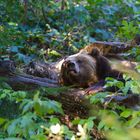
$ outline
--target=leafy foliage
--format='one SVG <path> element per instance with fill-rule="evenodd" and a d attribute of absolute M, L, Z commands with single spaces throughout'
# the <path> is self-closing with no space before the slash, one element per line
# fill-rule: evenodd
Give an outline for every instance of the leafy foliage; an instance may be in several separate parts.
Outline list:
<path fill-rule="evenodd" d="M 78 51 L 82 47 L 97 40 L 110 41 L 130 41 L 135 35 L 140 33 L 140 4 L 139 0 L 60 0 L 5 0 L 1 0 L 0 5 L 0 59 L 13 59 L 19 64 L 26 64 L 33 60 L 54 61 L 64 55 L 68 55 Z M 139 131 L 140 119 L 140 111 L 133 110 L 110 102 L 102 108 L 94 109 L 91 110 L 91 115 L 87 118 L 76 118 L 70 122 L 74 129 L 72 129 L 63 123 L 60 119 L 65 114 L 61 106 L 61 103 L 51 100 L 44 96 L 44 92 L 57 93 L 54 89 L 44 89 L 44 91 L 40 89 L 34 92 L 14 91 L 5 83 L 0 83 L 0 103 L 1 107 L 0 112 L 0 139 L 18 140 L 22 139 L 41 140 L 45 140 L 50 138 L 55 139 L 70 139 L 74 140 L 93 139 L 94 129 L 95 129 L 102 133 L 109 140 L 114 140 L 119 139 L 128 140 L 139 139 L 140 135 Z M 135 93 L 139 93 L 140 89 L 139 84 L 140 86 L 139 80 L 134 79 L 130 80 L 126 77 L 126 83 L 125 85 L 121 82 L 108 77 L 106 86 L 115 86 L 119 89 L 115 94 L 122 92 L 125 96 L 130 89 Z M 90 97 L 89 96 L 91 104 L 95 105 L 99 105 L 103 104 L 106 96 L 112 94 L 109 92 L 95 94 Z M 129 53 L 133 56 L 136 61 L 140 61 L 140 49 L 138 47 L 132 49 Z M 138 65 L 138 72 L 140 68 Z"/>

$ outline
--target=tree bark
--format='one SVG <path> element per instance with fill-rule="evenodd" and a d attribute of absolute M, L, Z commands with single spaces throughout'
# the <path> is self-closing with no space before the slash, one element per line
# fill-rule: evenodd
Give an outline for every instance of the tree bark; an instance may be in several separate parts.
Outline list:
<path fill-rule="evenodd" d="M 51 87 L 56 88 L 61 87 L 58 83 L 57 81 L 50 79 L 46 78 L 42 78 L 29 75 L 28 75 L 24 73 L 20 74 L 21 73 L 16 72 L 16 68 L 13 61 L 0 61 L 0 78 L 4 78 L 2 79 L 9 84 L 14 90 L 34 90 L 39 87 Z M 48 98 L 58 101 L 62 103 L 63 109 L 69 113 L 75 114 L 83 116 L 83 115 L 86 116 L 89 114 L 90 110 L 98 110 L 98 109 L 95 105 L 91 105 L 89 99 L 85 96 L 89 94 L 86 91 L 86 89 L 70 88 L 65 88 L 67 89 L 63 91 L 59 91 L 59 94 L 46 94 Z M 117 102 L 118 104 L 122 104 L 126 106 L 135 108 L 135 106 L 140 105 L 140 96 L 138 95 L 133 94 L 131 95 L 124 96 L 120 95 L 115 95 L 108 97 L 105 98 L 105 103 L 107 103 L 111 101 Z M 102 104 L 102 107 L 104 107 L 104 104 Z"/>
<path fill-rule="evenodd" d="M 132 45 L 130 44 L 119 42 L 109 42 L 97 41 L 93 43 L 89 45 L 88 45 L 83 49 L 85 49 L 89 52 L 91 52 L 95 47 L 100 49 L 100 50 L 103 55 L 114 54 L 123 53 L 131 49 L 132 47 Z"/>
<path fill-rule="evenodd" d="M 122 53 L 126 52 L 131 49 L 135 47 L 136 47 L 140 46 L 140 34 L 136 34 L 132 41 L 128 43 L 120 42 L 110 42 L 100 41 L 96 41 L 93 43 L 89 45 L 88 45 L 83 49 L 85 49 L 89 52 L 91 52 L 94 47 L 95 47 L 99 48 L 103 55 L 114 54 Z"/>

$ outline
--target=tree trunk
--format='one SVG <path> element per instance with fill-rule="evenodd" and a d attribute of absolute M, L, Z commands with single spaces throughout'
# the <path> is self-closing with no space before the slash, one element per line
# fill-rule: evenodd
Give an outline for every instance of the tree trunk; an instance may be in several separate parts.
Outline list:
<path fill-rule="evenodd" d="M 33 90 L 39 87 L 51 87 L 56 88 L 61 87 L 58 83 L 58 82 L 51 79 L 46 78 L 42 78 L 29 75 L 22 73 L 23 74 L 19 74 L 17 71 L 16 73 L 16 68 L 13 61 L 0 61 L 0 77 L 6 82 L 15 90 Z M 61 102 L 64 109 L 66 111 L 70 113 L 75 113 L 79 115 L 85 116 L 89 114 L 90 110 L 94 110 L 93 109 L 97 110 L 97 108 L 95 109 L 96 106 L 90 104 L 90 100 L 85 97 L 89 94 L 84 89 L 70 88 L 65 88 L 67 89 L 63 91 L 59 91 L 59 94 L 46 94 L 48 98 Z M 120 104 L 127 105 L 125 106 L 131 107 L 135 107 L 135 105 L 139 105 L 140 103 L 140 99 L 139 95 L 132 94 L 132 95 L 123 96 L 119 95 L 107 97 L 105 100 L 106 103 L 112 101 L 114 101 Z"/>

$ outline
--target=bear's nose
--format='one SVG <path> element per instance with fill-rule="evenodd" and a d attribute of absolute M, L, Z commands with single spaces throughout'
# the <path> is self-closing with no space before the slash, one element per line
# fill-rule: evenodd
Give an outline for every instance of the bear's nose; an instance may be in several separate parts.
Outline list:
<path fill-rule="evenodd" d="M 75 64 L 73 62 L 69 61 L 67 61 L 67 67 L 71 69 L 74 68 L 75 68 Z"/>

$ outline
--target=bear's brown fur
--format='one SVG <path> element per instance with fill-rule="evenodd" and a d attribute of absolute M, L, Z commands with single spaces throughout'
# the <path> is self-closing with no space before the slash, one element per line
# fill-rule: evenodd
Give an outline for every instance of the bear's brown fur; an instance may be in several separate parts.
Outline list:
<path fill-rule="evenodd" d="M 115 78 L 119 80 L 123 80 L 122 75 L 123 72 L 126 72 L 120 69 L 118 70 L 114 70 L 114 69 L 110 63 L 110 60 L 103 56 L 101 51 L 97 48 L 93 48 L 90 52 L 84 49 L 79 52 L 79 53 L 72 55 L 55 63 L 46 64 L 31 63 L 27 68 L 25 72 L 29 74 L 41 77 L 46 77 L 55 80 L 59 81 L 61 85 L 66 85 L 70 86 L 72 85 L 80 87 L 89 87 L 90 85 L 94 85 L 95 83 L 99 83 L 100 81 L 104 81 L 101 83 L 104 83 L 106 77 L 111 77 Z M 117 66 L 121 64 L 123 62 L 120 62 Z M 124 67 L 127 69 L 132 69 L 130 68 Z"/>
<path fill-rule="evenodd" d="M 64 85 L 74 85 L 82 87 L 87 87 L 92 84 L 94 84 L 100 81 L 101 80 L 105 80 L 105 78 L 110 76 L 115 78 L 122 77 L 122 73 L 121 75 L 118 71 L 112 70 L 112 69 L 108 60 L 108 59 L 103 56 L 97 48 L 95 48 L 89 53 L 84 50 L 83 52 L 83 50 L 78 53 L 74 55 L 72 55 L 66 58 L 62 64 L 60 74 L 60 76 Z"/>
<path fill-rule="evenodd" d="M 60 74 L 61 80 L 62 78 L 62 83 L 65 85 L 74 85 L 82 87 L 87 86 L 92 82 L 93 83 L 97 82 L 98 80 L 96 69 L 96 59 L 95 59 L 90 55 L 86 53 L 80 52 L 78 53 L 70 56 L 66 58 L 62 64 Z"/>

